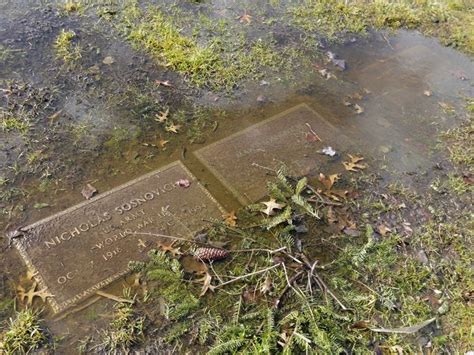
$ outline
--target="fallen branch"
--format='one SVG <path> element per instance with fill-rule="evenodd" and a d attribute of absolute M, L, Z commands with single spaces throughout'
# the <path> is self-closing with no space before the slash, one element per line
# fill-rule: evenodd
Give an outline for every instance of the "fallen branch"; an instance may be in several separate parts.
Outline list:
<path fill-rule="evenodd" d="M 369 328 L 371 331 L 385 333 L 407 334 L 411 334 L 416 332 L 430 324 L 436 320 L 436 318 L 434 317 L 416 325 L 408 327 L 392 328 Z"/>
<path fill-rule="evenodd" d="M 227 281 L 216 286 L 214 287 L 217 288 L 222 287 L 229 284 L 240 280 L 248 277 L 263 273 L 273 269 L 281 265 L 282 264 L 277 264 L 270 267 L 263 269 L 247 274 L 237 277 L 234 279 Z"/>
<path fill-rule="evenodd" d="M 300 276 L 303 275 L 304 271 L 302 271 L 304 270 L 300 271 L 294 275 L 289 279 L 287 279 L 287 284 L 283 290 L 280 295 L 276 300 L 274 304 L 275 309 L 276 308 L 279 308 L 282 300 L 283 298 L 289 290 L 291 288 L 293 288 L 292 284 L 299 279 Z"/>
<path fill-rule="evenodd" d="M 99 290 L 100 291 L 96 291 L 96 294 L 103 297 L 113 300 L 120 303 L 128 303 L 133 304 L 134 302 L 135 301 L 119 297 L 112 294 L 107 293 Z"/>

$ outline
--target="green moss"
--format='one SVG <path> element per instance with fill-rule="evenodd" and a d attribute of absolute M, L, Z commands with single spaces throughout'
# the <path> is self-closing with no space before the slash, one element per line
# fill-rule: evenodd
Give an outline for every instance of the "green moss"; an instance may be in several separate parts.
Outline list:
<path fill-rule="evenodd" d="M 34 350 L 40 347 L 45 342 L 46 338 L 39 324 L 38 315 L 34 311 L 27 309 L 17 313 L 15 319 L 11 319 L 7 330 L 0 335 L 0 352 L 7 354 L 11 354 L 26 353 Z"/>
<path fill-rule="evenodd" d="M 56 52 L 56 57 L 64 61 L 65 63 L 74 62 L 81 58 L 81 49 L 79 45 L 73 43 L 77 36 L 74 31 L 62 29 L 56 38 L 54 43 L 54 47 Z"/>

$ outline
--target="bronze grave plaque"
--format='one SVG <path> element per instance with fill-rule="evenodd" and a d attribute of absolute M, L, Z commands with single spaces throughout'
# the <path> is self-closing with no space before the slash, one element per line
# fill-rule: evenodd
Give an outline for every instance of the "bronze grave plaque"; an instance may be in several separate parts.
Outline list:
<path fill-rule="evenodd" d="M 348 138 L 306 104 L 302 104 L 263 121 L 237 133 L 198 150 L 195 153 L 198 159 L 244 204 L 257 201 L 266 195 L 266 186 L 265 182 L 269 179 L 268 168 L 275 169 L 284 164 L 292 175 L 299 176 L 326 171 L 323 169 L 335 159 L 322 154 L 320 150 L 326 146 L 330 146 L 338 150 L 348 145 Z"/>
<path fill-rule="evenodd" d="M 137 233 L 156 233 L 185 238 L 189 238 L 205 224 L 204 219 L 220 218 L 225 211 L 218 203 L 187 169 L 181 162 L 175 162 L 104 193 L 90 200 L 26 227 L 20 229 L 22 236 L 13 240 L 29 269 L 34 272 L 38 286 L 54 296 L 48 299 L 54 311 L 59 312 L 79 302 L 128 272 L 128 264 L 130 260 L 145 260 L 148 250 L 156 248 L 158 238 Z"/>

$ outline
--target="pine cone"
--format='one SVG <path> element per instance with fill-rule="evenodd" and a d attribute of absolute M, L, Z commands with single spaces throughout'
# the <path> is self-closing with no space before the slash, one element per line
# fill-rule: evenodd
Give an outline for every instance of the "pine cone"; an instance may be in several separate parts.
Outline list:
<path fill-rule="evenodd" d="M 203 261 L 212 261 L 224 259 L 230 254 L 227 250 L 219 248 L 207 247 L 199 247 L 201 248 L 197 248 L 194 254 L 195 257 Z"/>

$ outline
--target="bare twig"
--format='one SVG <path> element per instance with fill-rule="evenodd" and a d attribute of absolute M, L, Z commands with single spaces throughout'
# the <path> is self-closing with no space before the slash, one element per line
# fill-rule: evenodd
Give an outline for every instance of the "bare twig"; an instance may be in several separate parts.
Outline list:
<path fill-rule="evenodd" d="M 96 290 L 96 294 L 103 297 L 113 300 L 117 302 L 124 303 L 128 303 L 133 304 L 134 301 L 117 296 L 113 295 L 114 294 L 107 293 L 103 291 L 98 290 L 97 292 Z"/>
<path fill-rule="evenodd" d="M 306 125 L 309 129 L 311 133 L 315 138 L 321 142 L 322 142 L 322 140 L 316 132 L 314 131 L 309 123 L 305 123 Z"/>
<path fill-rule="evenodd" d="M 261 165 L 257 163 L 253 162 L 251 165 L 255 167 L 257 167 L 271 172 L 275 174 L 276 174 L 276 171 L 275 170 Z"/>
<path fill-rule="evenodd" d="M 275 308 L 279 308 L 281 304 L 281 302 L 283 298 L 289 290 L 291 288 L 293 288 L 292 284 L 297 280 L 298 280 L 300 276 L 304 273 L 304 270 L 299 271 L 299 272 L 294 275 L 289 279 L 288 278 L 286 272 L 286 268 L 284 268 L 286 277 L 287 277 L 287 284 L 283 290 L 280 295 L 275 302 L 274 306 Z"/>
<path fill-rule="evenodd" d="M 278 264 L 271 266 L 254 272 L 237 277 L 234 279 L 227 281 L 216 286 L 214 287 L 217 288 L 222 287 L 229 284 L 240 280 L 248 277 L 263 273 L 276 268 L 277 267 L 278 267 L 282 264 Z"/>

